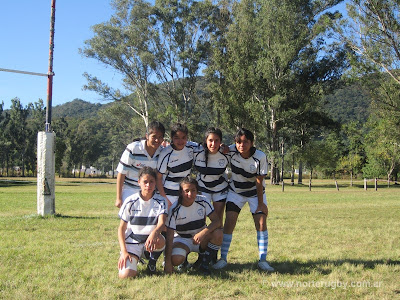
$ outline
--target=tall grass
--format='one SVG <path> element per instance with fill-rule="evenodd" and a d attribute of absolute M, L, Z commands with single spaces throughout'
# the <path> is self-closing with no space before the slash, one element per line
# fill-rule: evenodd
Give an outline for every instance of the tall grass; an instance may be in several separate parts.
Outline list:
<path fill-rule="evenodd" d="M 36 212 L 36 182 L 0 182 L 0 299 L 133 299 L 206 299 L 239 298 L 310 299 L 333 298 L 391 299 L 400 297 L 400 188 L 395 187 L 364 191 L 358 187 L 341 187 L 339 191 L 322 181 L 314 182 L 313 190 L 309 193 L 308 186 L 286 186 L 284 193 L 279 186 L 266 186 L 270 213 L 268 220 L 269 236 L 269 250 L 268 259 L 277 271 L 271 274 L 260 272 L 256 265 L 258 254 L 254 224 L 246 205 L 239 217 L 228 258 L 229 264 L 226 269 L 214 272 L 213 276 L 205 278 L 192 272 L 167 276 L 162 274 L 160 258 L 157 276 L 147 276 L 144 271 L 145 266 L 139 265 L 140 276 L 132 280 L 118 280 L 117 275 L 117 261 L 119 253 L 117 238 L 118 217 L 117 210 L 113 205 L 115 200 L 115 185 L 109 180 L 85 180 L 70 182 L 63 180 L 56 183 L 56 217 L 37 217 Z M 193 261 L 196 257 L 191 255 L 188 260 Z"/>

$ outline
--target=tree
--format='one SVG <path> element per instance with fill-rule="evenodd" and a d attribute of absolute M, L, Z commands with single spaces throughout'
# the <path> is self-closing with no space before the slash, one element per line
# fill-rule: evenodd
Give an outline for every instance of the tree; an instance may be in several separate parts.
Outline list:
<path fill-rule="evenodd" d="M 324 40 L 332 25 L 332 21 L 340 15 L 325 12 L 327 8 L 331 7 L 341 1 L 309 1 L 246 0 L 234 3 L 232 11 L 232 22 L 226 35 L 226 47 L 224 59 L 217 55 L 215 63 L 219 69 L 225 84 L 226 97 L 219 97 L 231 126 L 245 126 L 255 131 L 258 139 L 258 143 L 268 149 L 272 169 L 271 182 L 276 184 L 278 177 L 276 161 L 279 156 L 279 140 L 284 135 L 283 128 L 293 128 L 307 133 L 308 128 L 299 127 L 297 120 L 304 120 L 303 116 L 313 114 L 322 116 L 324 112 L 318 109 L 323 92 L 327 91 L 340 76 L 344 65 L 344 52 L 338 47 L 328 47 Z M 215 88 L 216 95 L 221 92 L 221 88 Z M 310 119 L 311 125 L 314 119 Z"/>
<path fill-rule="evenodd" d="M 357 78 L 361 78 L 364 82 L 366 87 L 369 87 L 371 92 L 378 90 L 377 88 L 386 85 L 386 90 L 388 85 L 393 85 L 392 89 L 399 89 L 400 83 L 400 75 L 399 71 L 400 65 L 400 37 L 399 33 L 400 25 L 400 2 L 393 0 L 352 0 L 347 6 L 348 14 L 351 20 L 344 20 L 338 24 L 337 30 L 343 43 L 349 46 L 352 51 L 352 72 Z M 400 98 L 387 95 L 378 91 L 378 95 L 373 98 L 381 104 L 384 109 L 394 112 L 400 117 Z M 368 74 L 374 74 L 374 82 L 372 87 L 369 79 Z"/>
<path fill-rule="evenodd" d="M 154 92 L 154 84 L 150 81 L 155 65 L 155 61 L 153 43 L 156 33 L 153 28 L 154 21 L 152 14 L 152 7 L 150 3 L 139 0 L 128 1 L 122 0 L 114 0 L 113 5 L 116 12 L 109 21 L 92 26 L 95 35 L 92 39 L 85 41 L 86 47 L 79 51 L 88 58 L 93 58 L 114 69 L 123 76 L 123 81 L 124 87 L 134 95 L 124 94 L 119 90 L 114 89 L 96 77 L 85 73 L 88 83 L 84 88 L 95 91 L 102 95 L 105 99 L 123 102 L 126 105 L 142 118 L 147 129 L 149 119 L 149 107 L 152 95 Z"/>
<path fill-rule="evenodd" d="M 11 166 L 13 167 L 19 164 L 22 169 L 22 176 L 26 175 L 25 174 L 25 158 L 28 144 L 27 143 L 28 132 L 27 125 L 27 118 L 29 113 L 29 109 L 23 107 L 18 98 L 11 99 L 12 104 L 9 113 L 9 121 L 5 129 L 5 137 L 10 143 L 10 149 L 12 149 L 11 155 L 9 156 L 11 159 Z"/>

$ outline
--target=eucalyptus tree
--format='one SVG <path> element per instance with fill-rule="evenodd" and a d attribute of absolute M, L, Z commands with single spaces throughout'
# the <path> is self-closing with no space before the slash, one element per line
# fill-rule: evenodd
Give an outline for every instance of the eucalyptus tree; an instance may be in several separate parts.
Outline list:
<path fill-rule="evenodd" d="M 181 121 L 190 124 L 199 122 L 202 107 L 199 103 L 198 89 L 196 85 L 208 51 L 207 18 L 210 13 L 212 5 L 210 1 L 174 0 L 158 0 L 153 3 L 140 0 L 114 0 L 112 4 L 116 12 L 109 21 L 93 26 L 95 36 L 91 39 L 86 41 L 86 47 L 80 52 L 87 57 L 96 59 L 120 73 L 124 77 L 123 83 L 128 93 L 123 94 L 121 90 L 112 88 L 109 84 L 103 82 L 95 76 L 87 74 L 88 83 L 85 88 L 98 92 L 107 99 L 124 102 L 137 114 L 141 116 L 147 126 L 149 119 L 157 117 L 172 122 Z"/>
<path fill-rule="evenodd" d="M 340 77 L 344 64 L 345 57 L 340 48 L 329 47 L 325 40 L 332 26 L 332 21 L 341 15 L 327 12 L 327 10 L 337 4 L 340 0 L 314 1 L 245 0 L 233 3 L 232 14 L 232 22 L 226 35 L 226 48 L 223 59 L 215 59 L 226 85 L 224 97 L 219 97 L 226 113 L 227 118 L 233 126 L 245 126 L 255 130 L 259 140 L 268 150 L 272 166 L 271 182 L 276 182 L 277 176 L 276 161 L 279 154 L 279 139 L 283 136 L 280 132 L 283 127 L 287 127 L 305 131 L 308 127 L 299 127 L 295 120 L 300 120 L 305 115 L 311 115 L 313 111 L 318 111 L 323 93 Z M 215 94 L 221 91 L 215 89 Z M 320 116 L 324 113 L 319 111 Z"/>
<path fill-rule="evenodd" d="M 110 20 L 93 26 L 94 37 L 84 42 L 86 47 L 80 50 L 84 56 L 95 59 L 107 66 L 113 69 L 123 76 L 123 85 L 128 92 L 124 94 L 120 89 L 116 89 L 95 76 L 85 73 L 88 83 L 84 88 L 95 91 L 108 100 L 120 101 L 132 110 L 142 118 L 147 129 L 149 120 L 149 109 L 150 103 L 154 96 L 155 88 L 152 78 L 155 66 L 155 50 L 152 43 L 157 34 L 153 28 L 155 22 L 152 13 L 152 5 L 146 1 L 138 0 L 116 0 L 111 3 L 116 12 Z"/>

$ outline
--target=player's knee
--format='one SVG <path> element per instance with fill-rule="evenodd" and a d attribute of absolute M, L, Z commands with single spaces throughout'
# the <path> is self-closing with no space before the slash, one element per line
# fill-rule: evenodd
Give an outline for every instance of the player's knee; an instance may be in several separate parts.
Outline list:
<path fill-rule="evenodd" d="M 182 248 L 173 248 L 171 258 L 172 264 L 173 266 L 177 266 L 181 264 L 185 261 L 187 254 L 186 250 Z"/>
<path fill-rule="evenodd" d="M 166 243 L 164 236 L 160 234 L 159 237 L 159 238 L 156 244 L 156 248 L 157 250 L 155 251 L 163 251 L 165 247 L 165 243 Z"/>
<path fill-rule="evenodd" d="M 137 271 L 130 269 L 124 268 L 123 270 L 119 270 L 119 278 L 122 279 L 135 277 L 137 275 Z"/>

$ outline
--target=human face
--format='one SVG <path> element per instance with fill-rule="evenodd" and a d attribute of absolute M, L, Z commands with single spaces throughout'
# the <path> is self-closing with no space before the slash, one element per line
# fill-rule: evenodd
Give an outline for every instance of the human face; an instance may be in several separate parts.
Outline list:
<path fill-rule="evenodd" d="M 153 131 L 148 134 L 146 134 L 147 144 L 148 147 L 153 149 L 155 150 L 159 149 L 158 148 L 162 143 L 164 139 L 163 133 L 157 130 L 156 130 L 154 131 Z"/>
<path fill-rule="evenodd" d="M 250 150 L 254 143 L 247 139 L 245 135 L 242 135 L 236 143 L 236 147 L 242 157 L 246 158 L 250 157 Z"/>
<path fill-rule="evenodd" d="M 149 200 L 153 195 L 156 185 L 156 179 L 152 176 L 148 174 L 143 174 L 140 178 L 138 182 L 141 189 L 141 193 L 143 200 Z"/>
<path fill-rule="evenodd" d="M 191 183 L 186 183 L 188 184 L 182 184 L 182 190 L 183 196 L 182 194 L 183 199 L 182 204 L 185 206 L 189 206 L 193 204 L 196 198 L 197 194 L 197 190 L 196 185 Z"/>
<path fill-rule="evenodd" d="M 178 131 L 177 131 L 175 135 L 172 138 L 172 142 L 175 148 L 175 150 L 180 150 L 184 149 L 185 146 L 187 142 L 187 136 L 184 132 Z"/>
<path fill-rule="evenodd" d="M 210 153 L 213 154 L 217 153 L 220 147 L 221 142 L 220 138 L 217 134 L 211 133 L 207 136 L 206 142 L 207 146 L 207 147 Z"/>

